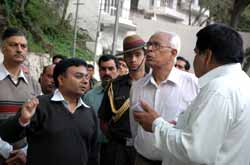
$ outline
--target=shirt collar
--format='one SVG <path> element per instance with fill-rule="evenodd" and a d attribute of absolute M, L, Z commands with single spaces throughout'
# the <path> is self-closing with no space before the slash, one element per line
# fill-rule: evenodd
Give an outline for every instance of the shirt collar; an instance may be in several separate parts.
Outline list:
<path fill-rule="evenodd" d="M 0 65 L 0 80 L 6 79 L 5 78 L 9 75 L 11 75 L 2 62 Z M 20 72 L 18 78 L 23 78 L 26 83 L 28 84 L 28 81 L 23 71 L 20 69 Z"/>
<path fill-rule="evenodd" d="M 228 64 L 217 67 L 211 70 L 198 79 L 199 87 L 201 88 L 205 86 L 208 82 L 214 79 L 223 75 L 237 71 L 242 70 L 241 68 L 241 64 L 239 63 L 236 63 L 232 64 Z"/>
<path fill-rule="evenodd" d="M 57 88 L 54 92 L 54 93 L 51 99 L 52 101 L 61 102 L 67 103 L 62 94 Z M 80 97 L 77 104 L 76 108 L 81 107 L 79 106 L 83 106 L 88 108 L 90 107 L 87 105 L 82 101 L 81 97 Z"/>
<path fill-rule="evenodd" d="M 178 85 L 180 81 L 179 82 L 180 78 L 180 72 L 182 71 L 180 71 L 174 67 L 173 67 L 170 72 L 167 78 L 163 81 L 160 83 L 165 83 L 172 82 L 174 84 Z M 147 75 L 146 76 L 144 86 L 148 84 L 149 83 L 151 83 L 156 84 L 156 83 L 153 76 L 152 72 L 151 72 Z"/>

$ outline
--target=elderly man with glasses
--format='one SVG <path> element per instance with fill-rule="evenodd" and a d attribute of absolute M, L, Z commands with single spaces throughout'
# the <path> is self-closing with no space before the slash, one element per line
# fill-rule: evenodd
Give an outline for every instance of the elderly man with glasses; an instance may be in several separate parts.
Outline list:
<path fill-rule="evenodd" d="M 176 34 L 168 32 L 158 32 L 152 35 L 146 46 L 146 50 L 147 54 L 146 59 L 147 64 L 152 68 L 152 72 L 136 82 L 132 86 L 130 96 L 131 107 L 130 112 L 130 122 L 135 148 L 137 152 L 135 164 L 138 165 L 161 165 L 162 157 L 161 152 L 154 146 L 155 138 L 153 134 L 145 131 L 143 129 L 134 119 L 133 114 L 134 111 L 140 111 L 140 100 L 144 100 L 151 106 L 159 112 L 164 119 L 174 124 L 179 113 L 186 109 L 186 108 L 198 93 L 197 78 L 192 74 L 178 70 L 174 66 L 176 57 L 180 50 L 180 38 Z"/>

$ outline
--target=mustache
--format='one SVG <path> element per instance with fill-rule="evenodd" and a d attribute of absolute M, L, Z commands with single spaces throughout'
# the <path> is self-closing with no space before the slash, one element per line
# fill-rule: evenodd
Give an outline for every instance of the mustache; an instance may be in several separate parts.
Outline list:
<path fill-rule="evenodd" d="M 109 79 L 107 80 L 112 79 L 112 77 L 108 75 L 106 75 L 102 78 L 105 80 L 106 80 Z"/>
<path fill-rule="evenodd" d="M 21 53 L 17 53 L 13 56 L 21 56 L 25 58 L 25 55 Z"/>

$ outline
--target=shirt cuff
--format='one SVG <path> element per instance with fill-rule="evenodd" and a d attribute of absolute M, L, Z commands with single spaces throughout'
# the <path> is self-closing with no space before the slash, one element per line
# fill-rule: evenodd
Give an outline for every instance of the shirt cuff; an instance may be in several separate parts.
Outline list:
<path fill-rule="evenodd" d="M 153 122 L 152 127 L 152 131 L 155 132 L 156 127 L 162 127 L 164 125 L 168 127 L 173 127 L 174 125 L 164 120 L 164 118 L 160 117 L 156 118 Z"/>
<path fill-rule="evenodd" d="M 28 144 L 24 147 L 20 149 L 25 153 L 26 156 L 27 154 L 27 152 Z"/>
<path fill-rule="evenodd" d="M 0 155 L 1 155 L 6 159 L 8 159 L 10 154 L 10 153 L 13 149 L 12 145 L 11 145 L 8 143 L 4 141 L 0 138 Z"/>
<path fill-rule="evenodd" d="M 30 123 L 30 121 L 26 122 L 27 123 L 22 123 L 19 117 L 18 121 L 21 126 L 24 127 L 28 126 Z"/>
<path fill-rule="evenodd" d="M 161 123 L 166 121 L 161 117 L 156 118 L 153 122 L 152 127 L 152 129 L 153 133 L 154 132 L 157 125 L 161 124 Z"/>

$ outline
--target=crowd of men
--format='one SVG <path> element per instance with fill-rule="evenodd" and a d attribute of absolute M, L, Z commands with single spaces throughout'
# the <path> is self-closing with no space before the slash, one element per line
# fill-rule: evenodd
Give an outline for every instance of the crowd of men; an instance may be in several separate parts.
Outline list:
<path fill-rule="evenodd" d="M 99 57 L 98 63 L 100 83 L 94 77 L 95 66 L 86 63 L 83 59 L 69 58 L 59 55 L 54 56 L 50 65 L 45 65 L 38 81 L 33 78 L 30 72 L 25 72 L 23 63 L 27 57 L 28 45 L 25 33 L 17 28 L 7 28 L 2 35 L 1 48 L 3 55 L 3 62 L 0 67 L 0 165 L 52 165 L 56 164 L 63 165 L 168 165 L 248 165 L 250 161 L 250 93 L 250 79 L 241 68 L 244 52 L 242 39 L 239 33 L 233 29 L 223 24 L 212 24 L 203 28 L 196 34 L 197 39 L 194 51 L 195 55 L 193 65 L 195 75 L 189 71 L 191 67 L 189 61 L 180 55 L 181 39 L 175 32 L 156 32 L 146 41 L 138 35 L 126 36 L 123 41 L 123 52 L 117 56 L 105 54 Z"/>

